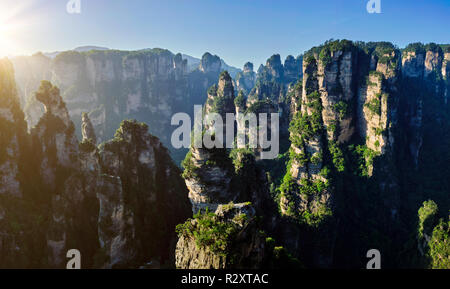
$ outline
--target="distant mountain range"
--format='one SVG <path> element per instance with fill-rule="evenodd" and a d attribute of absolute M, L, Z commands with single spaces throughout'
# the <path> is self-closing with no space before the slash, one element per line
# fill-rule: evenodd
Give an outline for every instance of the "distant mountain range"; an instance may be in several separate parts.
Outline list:
<path fill-rule="evenodd" d="M 198 58 L 186 54 L 182 54 L 182 58 L 187 60 L 188 71 L 193 71 L 199 67 L 201 60 L 202 59 Z M 95 51 L 102 51 L 111 50 L 111 49 L 106 47 L 94 46 L 89 45 L 87 46 L 82 46 L 74 48 L 72 51 L 81 52 L 86 52 L 94 50 Z M 243 71 L 240 69 L 229 65 L 222 59 L 221 61 L 223 70 L 227 70 L 234 79 L 236 75 L 240 72 Z M 63 51 L 54 51 L 56 52 L 52 52 L 42 53 L 46 56 L 51 58 L 55 58 L 56 56 L 62 52 Z"/>

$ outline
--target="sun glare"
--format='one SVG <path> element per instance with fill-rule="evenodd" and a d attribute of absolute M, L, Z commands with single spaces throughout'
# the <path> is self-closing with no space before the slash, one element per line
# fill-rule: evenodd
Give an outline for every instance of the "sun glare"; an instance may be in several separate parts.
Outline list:
<path fill-rule="evenodd" d="M 20 44 L 20 40 L 24 33 L 26 33 L 26 28 L 30 22 L 28 15 L 24 15 L 27 9 L 32 3 L 32 1 L 23 1 L 19 2 L 17 1 L 3 0 L 0 4 L 0 57 L 22 53 L 23 49 Z"/>

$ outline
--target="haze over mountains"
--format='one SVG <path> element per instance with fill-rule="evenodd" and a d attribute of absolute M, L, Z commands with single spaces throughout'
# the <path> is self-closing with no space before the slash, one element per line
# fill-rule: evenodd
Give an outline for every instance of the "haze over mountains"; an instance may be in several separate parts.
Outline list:
<path fill-rule="evenodd" d="M 33 97 L 42 80 L 48 80 L 58 85 L 77 128 L 77 133 L 80 137 L 81 112 L 89 112 L 100 142 L 113 136 L 116 128 L 123 119 L 132 118 L 149 124 L 151 132 L 159 137 L 173 152 L 179 155 L 175 157 L 178 164 L 184 157 L 185 151 L 174 152 L 169 144 L 172 128 L 170 124 L 171 116 L 178 112 L 185 112 L 192 116 L 194 104 L 202 104 L 206 98 L 206 92 L 209 86 L 216 82 L 221 71 L 226 70 L 234 77 L 242 70 L 229 66 L 217 56 L 207 53 L 200 59 L 185 55 L 178 54 L 162 49 L 147 49 L 136 51 L 120 51 L 91 46 L 83 46 L 70 51 L 58 52 L 47 54 L 38 53 L 32 56 L 22 56 L 12 58 L 19 93 L 29 126 L 33 127 L 44 113 L 44 107 Z"/>

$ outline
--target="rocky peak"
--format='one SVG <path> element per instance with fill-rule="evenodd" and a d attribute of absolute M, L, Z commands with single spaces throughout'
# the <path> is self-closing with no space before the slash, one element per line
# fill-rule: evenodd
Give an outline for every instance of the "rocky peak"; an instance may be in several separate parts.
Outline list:
<path fill-rule="evenodd" d="M 228 72 L 224 71 L 220 74 L 219 79 L 218 86 L 218 90 L 217 92 L 218 96 L 222 97 L 226 99 L 233 99 L 234 101 L 234 89 L 232 79 Z"/>
<path fill-rule="evenodd" d="M 443 59 L 444 57 L 443 52 L 441 47 L 433 43 L 426 45 L 425 67 L 424 75 L 426 78 L 431 74 L 436 72 L 436 70 L 439 74 L 440 70 L 441 72 Z"/>
<path fill-rule="evenodd" d="M 174 68 L 177 69 L 181 69 L 183 71 L 187 71 L 187 59 L 183 59 L 182 55 L 183 54 L 179 53 L 175 55 L 173 60 L 174 64 Z"/>
<path fill-rule="evenodd" d="M 254 68 L 254 67 L 253 63 L 249 62 L 248 62 L 244 64 L 243 71 L 245 73 L 252 73 Z"/>
<path fill-rule="evenodd" d="M 283 78 L 284 72 L 283 67 L 280 56 L 279 54 L 274 54 L 267 60 L 265 68 L 266 68 L 266 71 L 270 76 L 273 80 L 279 80 Z"/>
<path fill-rule="evenodd" d="M 147 125 L 133 121 L 123 121 L 114 139 L 101 145 L 100 149 L 101 167 L 103 173 L 120 179 L 120 181 L 110 178 L 104 179 L 104 184 L 108 187 L 121 186 L 121 199 L 116 199 L 108 191 L 100 197 L 106 202 L 102 206 L 105 211 L 100 210 L 100 215 L 107 219 L 113 218 L 122 231 L 116 231 L 114 237 L 108 234 L 110 223 L 104 223 L 100 229 L 104 237 L 103 247 L 110 257 L 114 256 L 115 263 L 108 265 L 114 267 L 133 266 L 146 263 L 154 259 L 161 263 L 173 261 L 173 242 L 175 225 L 185 220 L 190 215 L 191 209 L 187 196 L 187 190 L 183 180 L 180 176 L 181 173 L 169 157 L 167 149 L 163 147 L 159 139 L 149 134 Z M 115 215 L 115 210 L 122 210 L 123 214 L 119 216 Z M 108 205 L 108 200 L 115 201 Z M 160 238 L 154 239 L 157 234 Z"/>
<path fill-rule="evenodd" d="M 402 54 L 402 72 L 404 77 L 418 78 L 422 78 L 424 73 L 425 54 L 425 50 L 424 46 L 420 43 L 415 43 L 407 46 L 404 50 Z"/>
<path fill-rule="evenodd" d="M 83 141 L 87 141 L 89 140 L 94 144 L 98 143 L 97 142 L 96 134 L 90 119 L 87 113 L 82 113 L 82 133 Z"/>
<path fill-rule="evenodd" d="M 284 63 L 284 79 L 285 83 L 289 83 L 296 82 L 300 77 L 301 79 L 302 71 L 302 57 L 300 56 L 296 58 L 295 59 L 292 55 L 288 55 Z"/>
<path fill-rule="evenodd" d="M 213 56 L 213 55 L 208 52 L 206 52 L 202 57 L 200 65 L 200 70 L 205 73 L 219 73 L 221 70 L 221 66 L 222 66 L 220 57 L 216 55 Z"/>
<path fill-rule="evenodd" d="M 244 64 L 243 72 L 239 72 L 236 76 L 236 84 L 237 90 L 246 92 L 244 94 L 248 94 L 255 85 L 256 83 L 256 74 L 253 70 L 253 65 L 250 61 Z"/>
<path fill-rule="evenodd" d="M 227 71 L 223 71 L 219 76 L 219 80 L 217 85 L 213 85 L 208 91 L 208 98 L 206 104 L 206 112 L 214 112 L 218 113 L 222 115 L 223 119 L 225 119 L 227 113 L 235 113 L 234 101 L 234 97 L 235 98 L 233 81 L 231 77 Z"/>
<path fill-rule="evenodd" d="M 44 105 L 46 113 L 53 115 L 59 118 L 63 121 L 67 127 L 71 122 L 68 111 L 66 105 L 61 96 L 59 88 L 55 86 L 53 86 L 51 82 L 43 80 L 38 90 L 35 95 L 36 99 Z"/>

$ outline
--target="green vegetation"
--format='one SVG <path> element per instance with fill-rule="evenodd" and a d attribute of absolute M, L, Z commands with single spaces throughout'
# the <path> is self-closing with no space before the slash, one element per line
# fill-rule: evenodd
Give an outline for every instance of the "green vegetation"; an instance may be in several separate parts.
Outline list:
<path fill-rule="evenodd" d="M 310 115 L 297 112 L 293 118 L 290 125 L 289 130 L 291 133 L 291 140 L 296 146 L 300 146 L 301 143 L 303 143 L 302 139 L 307 140 L 316 135 L 322 130 L 322 118 L 321 114 L 322 106 L 317 92 L 308 96 L 309 99 L 314 100 L 306 104 L 313 109 Z"/>
<path fill-rule="evenodd" d="M 215 96 L 217 96 L 218 87 L 217 84 L 212 85 L 210 88 L 209 86 L 208 92 L 207 90 L 208 95 Z"/>
<path fill-rule="evenodd" d="M 96 148 L 96 147 L 92 140 L 90 139 L 86 140 L 83 140 L 83 141 L 79 143 L 79 148 L 81 152 L 89 153 L 94 151 Z"/>
<path fill-rule="evenodd" d="M 230 153 L 230 158 L 232 161 L 234 165 L 235 171 L 237 174 L 243 169 L 248 169 L 248 166 L 251 165 L 253 166 L 253 164 L 255 156 L 254 152 L 252 150 L 241 148 L 243 149 L 235 148 Z"/>
<path fill-rule="evenodd" d="M 275 108 L 273 103 L 271 99 L 265 98 L 267 99 L 259 100 L 257 101 L 252 103 L 247 109 L 245 112 L 246 113 L 258 113 L 272 109 L 274 109 Z"/>
<path fill-rule="evenodd" d="M 450 230 L 450 221 L 445 221 L 441 219 L 438 224 L 434 229 L 432 233 L 431 239 L 429 243 L 429 255 L 432 261 L 431 268 L 436 269 L 450 269 L 450 240 L 449 236 Z"/>
<path fill-rule="evenodd" d="M 378 94 L 368 102 L 367 102 L 363 105 L 370 110 L 373 114 L 377 115 L 381 115 L 381 93 Z"/>
<path fill-rule="evenodd" d="M 345 161 L 344 156 L 342 151 L 339 147 L 337 143 L 333 142 L 330 142 L 329 145 L 329 149 L 332 159 L 333 164 L 338 172 L 342 172 L 345 171 Z"/>
<path fill-rule="evenodd" d="M 265 247 L 267 258 L 267 264 L 264 266 L 270 269 L 277 269 L 275 270 L 286 269 L 290 270 L 299 269 L 303 269 L 304 267 L 298 259 L 293 257 L 283 246 L 277 246 L 275 240 L 271 237 L 267 237 L 265 241 L 266 246 Z"/>
<path fill-rule="evenodd" d="M 323 193 L 329 186 L 329 182 L 320 180 L 311 181 L 306 179 L 302 179 L 300 183 L 299 189 L 299 193 L 305 195 L 310 196 Z"/>
<path fill-rule="evenodd" d="M 239 91 L 238 95 L 235 99 L 234 102 L 236 107 L 243 108 L 245 108 L 246 104 L 246 101 L 243 91 Z"/>
<path fill-rule="evenodd" d="M 449 237 L 450 227 L 450 221 L 445 221 L 443 218 L 439 219 L 439 213 L 438 206 L 432 199 L 424 202 L 418 212 L 418 234 L 419 246 L 424 246 L 424 250 L 423 253 L 427 264 L 430 268 L 437 269 L 450 269 L 450 241 Z M 444 217 L 448 219 L 448 216 Z"/>
<path fill-rule="evenodd" d="M 426 45 L 425 44 L 425 49 L 426 51 L 430 51 L 434 53 L 438 53 L 442 54 L 442 50 L 441 46 L 440 46 L 435 43 L 430 43 Z"/>
<path fill-rule="evenodd" d="M 236 232 L 235 223 L 219 221 L 214 213 L 210 213 L 207 209 L 205 213 L 199 212 L 193 216 L 195 218 L 187 220 L 184 224 L 177 225 L 176 231 L 179 236 L 190 237 L 194 239 L 198 248 L 208 248 L 214 253 L 224 256 L 226 256 L 229 251 L 232 238 Z"/>
<path fill-rule="evenodd" d="M 334 110 L 339 113 L 339 117 L 341 120 L 348 116 L 348 115 L 350 111 L 349 106 L 347 102 L 341 100 L 333 106 Z"/>
<path fill-rule="evenodd" d="M 182 177 L 185 179 L 189 179 L 197 177 L 196 171 L 197 167 L 195 166 L 193 161 L 192 158 L 192 151 L 189 151 L 186 155 L 186 156 L 182 163 L 183 170 Z"/>
<path fill-rule="evenodd" d="M 331 62 L 332 61 L 331 52 L 329 47 L 324 47 L 321 51 L 319 55 L 319 59 L 324 67 L 328 66 Z"/>
<path fill-rule="evenodd" d="M 326 206 L 325 204 L 319 203 L 318 202 L 318 207 L 313 211 L 303 211 L 301 215 L 301 221 L 310 226 L 316 228 L 325 223 L 327 219 L 333 216 L 331 209 Z"/>
<path fill-rule="evenodd" d="M 369 148 L 365 145 L 359 145 L 355 147 L 351 145 L 349 148 L 351 152 L 352 150 L 354 155 L 358 161 L 358 166 L 359 176 L 363 177 L 367 177 L 369 176 L 369 172 L 370 170 L 373 166 L 374 159 L 379 156 L 381 154 Z"/>
<path fill-rule="evenodd" d="M 315 165 L 318 165 L 322 163 L 323 159 L 322 153 L 320 152 L 318 153 L 316 153 L 311 156 L 310 162 Z"/>
<path fill-rule="evenodd" d="M 403 51 L 405 53 L 411 52 L 415 52 L 417 56 L 419 54 L 424 54 L 425 52 L 425 47 L 423 43 L 418 42 L 416 43 L 412 43 L 407 46 L 406 47 Z"/>
<path fill-rule="evenodd" d="M 382 80 L 384 76 L 381 72 L 377 71 L 373 71 L 375 70 L 369 72 L 369 76 L 376 77 L 378 77 L 380 81 Z"/>
<path fill-rule="evenodd" d="M 425 233 L 429 235 L 437 221 L 438 215 L 438 208 L 437 204 L 433 201 L 429 200 L 424 202 L 422 206 L 419 210 L 418 212 L 419 222 L 419 226 L 418 230 L 419 238 L 424 238 Z"/>

